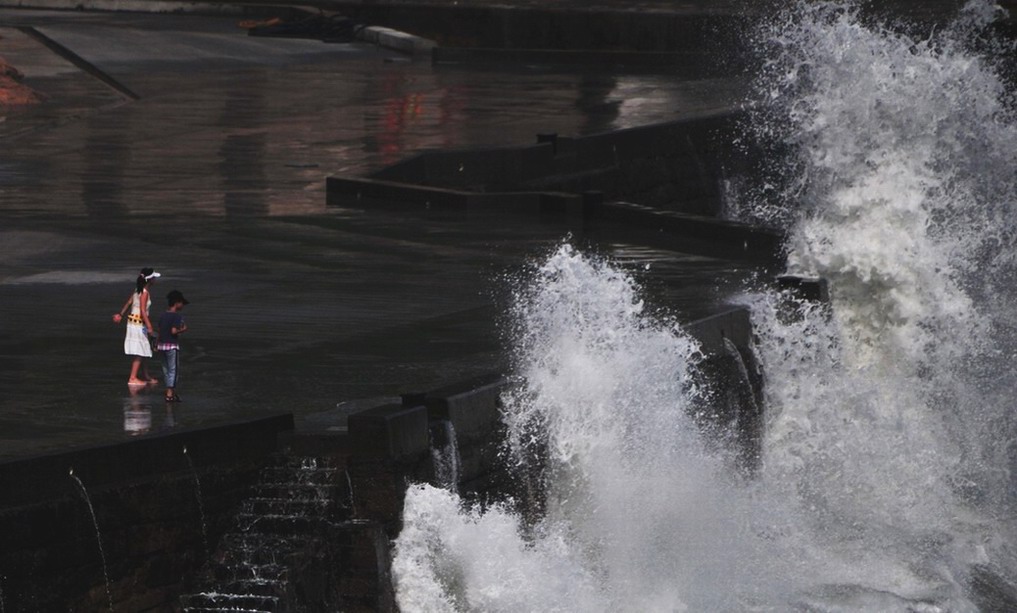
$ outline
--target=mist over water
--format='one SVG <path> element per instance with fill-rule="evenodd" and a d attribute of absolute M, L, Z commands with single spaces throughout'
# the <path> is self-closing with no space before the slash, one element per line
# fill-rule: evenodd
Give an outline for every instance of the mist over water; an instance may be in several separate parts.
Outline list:
<path fill-rule="evenodd" d="M 724 450 L 706 443 L 690 415 L 704 392 L 696 387 L 697 344 L 671 321 L 648 313 L 631 278 L 609 264 L 562 246 L 518 289 L 513 311 L 517 388 L 504 397 L 512 460 L 522 475 L 540 455 L 547 498 L 541 518 L 526 522 L 514 505 L 470 509 L 452 492 L 419 485 L 410 489 L 393 567 L 399 604 L 406 611 L 976 611 L 980 597 L 968 587 L 975 564 L 1014 584 L 1017 565 L 1014 477 L 1015 301 L 1015 194 L 1017 143 L 1012 100 L 985 51 L 984 28 L 996 13 L 990 2 L 972 2 L 952 25 L 918 39 L 864 21 L 847 5 L 819 3 L 778 16 L 765 38 L 772 51 L 758 89 L 762 102 L 751 129 L 781 153 L 732 208 L 743 218 L 781 226 L 787 231 L 789 272 L 828 278 L 832 299 L 830 307 L 796 303 L 772 291 L 747 289 L 741 300 L 751 307 L 767 384 L 762 469 L 749 481 L 732 471 Z"/>

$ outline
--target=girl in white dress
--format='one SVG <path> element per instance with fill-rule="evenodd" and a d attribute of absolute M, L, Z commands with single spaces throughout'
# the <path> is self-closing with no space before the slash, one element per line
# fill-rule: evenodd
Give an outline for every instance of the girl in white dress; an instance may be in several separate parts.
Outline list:
<path fill-rule="evenodd" d="M 145 379 L 138 378 L 138 372 L 144 358 L 152 357 L 151 345 L 148 336 L 154 332 L 148 313 L 151 304 L 151 300 L 148 287 L 162 275 L 151 268 L 144 268 L 140 272 L 136 282 L 136 288 L 119 312 L 113 315 L 113 321 L 118 324 L 124 317 L 125 312 L 130 309 L 127 320 L 124 348 L 125 354 L 133 356 L 132 365 L 128 385 L 144 385 L 158 382 L 148 375 L 147 366 L 143 370 Z"/>

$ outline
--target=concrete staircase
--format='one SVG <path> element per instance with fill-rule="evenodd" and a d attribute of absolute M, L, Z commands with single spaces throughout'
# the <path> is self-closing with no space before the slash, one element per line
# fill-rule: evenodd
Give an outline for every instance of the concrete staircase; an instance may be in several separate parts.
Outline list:
<path fill-rule="evenodd" d="M 333 459 L 290 456 L 279 454 L 263 471 L 236 516 L 234 528 L 223 536 L 202 573 L 199 591 L 181 597 L 182 608 L 185 613 L 240 611 L 252 613 L 272 613 L 302 610 L 339 610 L 338 575 L 340 568 L 335 535 L 340 523 L 350 516 L 351 498 L 344 472 Z"/>

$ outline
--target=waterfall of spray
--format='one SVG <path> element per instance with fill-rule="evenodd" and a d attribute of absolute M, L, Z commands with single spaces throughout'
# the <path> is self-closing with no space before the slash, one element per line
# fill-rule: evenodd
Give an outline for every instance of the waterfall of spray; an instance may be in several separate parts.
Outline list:
<path fill-rule="evenodd" d="M 1012 243 L 1014 225 L 1008 214 L 1014 188 L 1015 130 L 1003 85 L 986 61 L 968 51 L 963 40 L 980 22 L 972 16 L 928 40 L 918 40 L 884 29 L 862 26 L 856 13 L 842 5 L 822 3 L 795 11 L 771 38 L 779 47 L 760 89 L 769 102 L 756 120 L 766 137 L 782 141 L 794 156 L 778 163 L 787 172 L 784 190 L 772 195 L 781 200 L 783 212 L 760 215 L 771 218 L 784 217 L 789 226 L 789 268 L 798 273 L 825 276 L 835 289 L 837 299 L 854 307 L 836 309 L 837 316 L 854 332 L 850 356 L 861 361 L 882 356 L 918 362 L 929 352 L 948 353 L 954 346 L 937 342 L 944 332 L 963 328 L 979 342 L 988 331 L 980 328 L 969 290 L 995 279 L 985 274 L 999 245 Z M 982 15 L 974 8 L 988 3 L 970 4 L 968 15 Z"/>
<path fill-rule="evenodd" d="M 1011 580 L 1017 533 L 1005 522 L 1015 504 L 1012 471 L 1014 356 L 1015 205 L 1017 201 L 1017 131 L 1013 102 L 991 61 L 971 49 L 996 10 L 989 1 L 970 2 L 955 23 L 922 40 L 862 21 L 852 6 L 829 2 L 800 7 L 779 19 L 769 37 L 777 49 L 760 84 L 761 111 L 754 118 L 758 135 L 778 142 L 788 156 L 775 162 L 780 176 L 741 208 L 751 219 L 783 222 L 788 230 L 788 268 L 793 273 L 827 278 L 833 300 L 829 313 L 801 304 L 798 318 L 780 317 L 778 296 L 751 296 L 768 384 L 768 414 L 762 480 L 766 487 L 800 499 L 807 509 L 805 529 L 833 554 L 878 570 L 884 576 L 857 574 L 846 581 L 903 594 L 902 576 L 922 577 L 950 611 L 974 607 L 962 593 L 972 564 L 992 564 Z"/>

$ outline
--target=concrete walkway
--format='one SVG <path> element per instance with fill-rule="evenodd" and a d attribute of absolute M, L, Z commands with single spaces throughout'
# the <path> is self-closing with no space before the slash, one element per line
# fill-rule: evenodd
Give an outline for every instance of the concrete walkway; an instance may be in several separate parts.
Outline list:
<path fill-rule="evenodd" d="M 21 11 L 0 11 L 0 55 L 24 71 L 29 84 L 51 97 L 38 109 L 7 113 L 0 129 L 0 458 L 259 414 L 292 411 L 302 418 L 331 410 L 328 422 L 339 428 L 349 403 L 439 386 L 506 366 L 504 343 L 505 273 L 517 271 L 561 240 L 569 229 L 555 225 L 490 223 L 324 208 L 324 177 L 369 172 L 425 148 L 530 143 L 538 132 L 582 134 L 725 110 L 742 98 L 745 84 L 728 80 L 681 82 L 667 75 L 533 66 L 481 70 L 434 66 L 367 45 L 248 38 L 231 18 Z M 164 274 L 153 295 L 180 288 L 192 302 L 187 311 L 192 330 L 184 345 L 180 405 L 166 407 L 155 389 L 131 396 L 125 385 L 129 365 L 121 350 L 123 329 L 109 320 L 130 292 L 137 269 L 152 265 Z M 601 247 L 641 272 L 656 297 L 693 318 L 748 271 L 718 260 L 660 253 L 622 244 Z M 30 26 L 139 97 L 134 100 L 21 35 Z"/>

